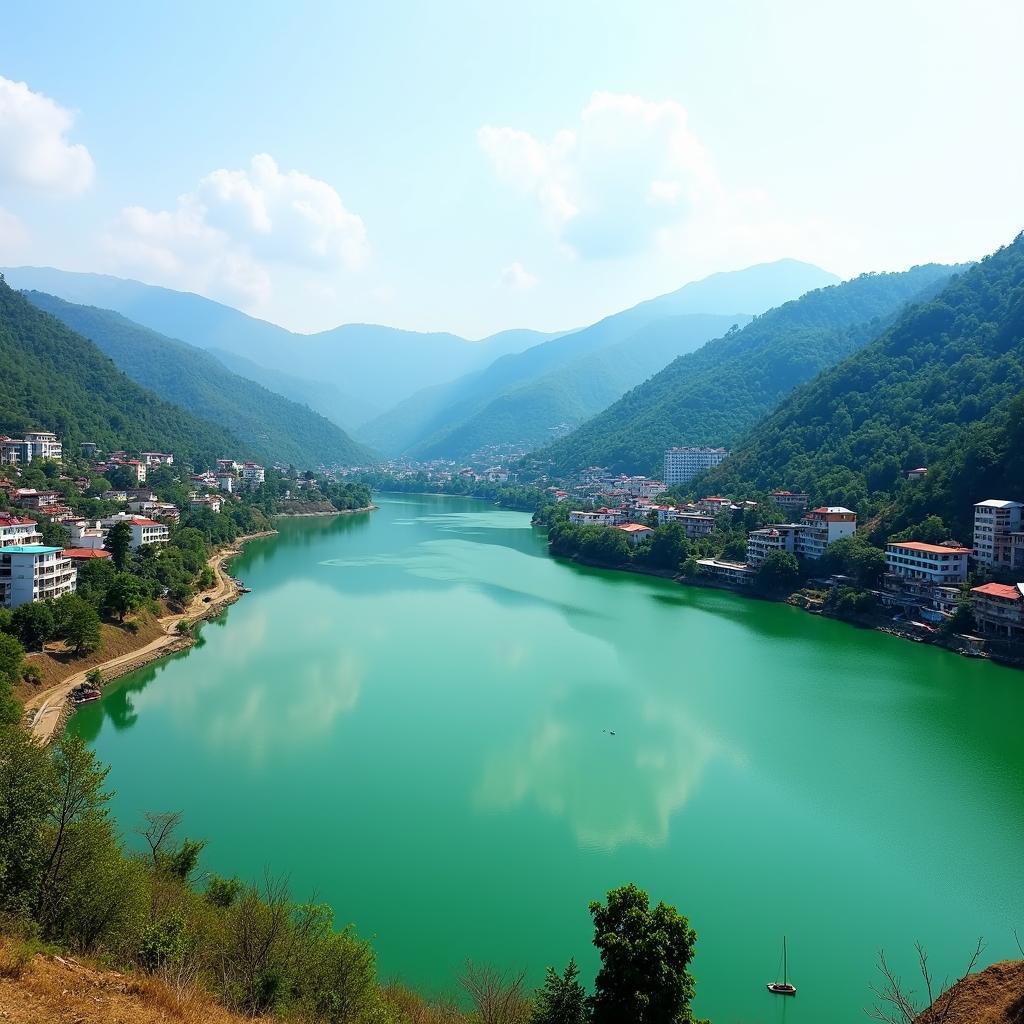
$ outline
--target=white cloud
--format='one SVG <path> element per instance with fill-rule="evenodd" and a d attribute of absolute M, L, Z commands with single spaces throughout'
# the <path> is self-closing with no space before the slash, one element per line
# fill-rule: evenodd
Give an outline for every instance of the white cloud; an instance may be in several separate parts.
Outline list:
<path fill-rule="evenodd" d="M 584 259 L 618 258 L 653 247 L 676 259 L 714 248 L 728 257 L 746 259 L 745 246 L 771 256 L 787 254 L 778 247 L 788 245 L 800 248 L 815 226 L 791 222 L 773 210 L 769 198 L 759 193 L 732 191 L 721 181 L 709 151 L 690 128 L 685 108 L 675 101 L 651 101 L 638 96 L 600 92 L 594 93 L 573 127 L 560 130 L 549 143 L 517 128 L 484 126 L 477 136 L 500 181 L 535 200 L 547 225 L 567 250 Z"/>
<path fill-rule="evenodd" d="M 360 269 L 367 255 L 366 228 L 361 218 L 347 209 L 337 191 L 329 184 L 298 171 L 282 171 L 271 156 L 258 153 L 243 170 L 218 169 L 202 178 L 195 189 L 179 197 L 172 210 L 152 211 L 142 207 L 126 207 L 106 239 L 107 250 L 122 269 L 152 276 L 172 286 L 183 287 L 251 305 L 260 305 L 271 298 L 274 268 L 296 268 L 324 275 L 324 279 L 313 283 L 323 291 L 330 291 L 333 274 Z"/>
<path fill-rule="evenodd" d="M 65 137 L 74 122 L 74 114 L 43 94 L 32 92 L 26 84 L 0 77 L 0 185 L 26 186 L 56 193 L 76 195 L 89 187 L 94 177 L 94 162 L 88 150 L 83 144 L 70 143 Z"/>
<path fill-rule="evenodd" d="M 507 289 L 520 291 L 529 289 L 537 284 L 538 279 L 525 268 L 521 262 L 515 261 L 500 272 L 499 279 L 499 284 Z"/>

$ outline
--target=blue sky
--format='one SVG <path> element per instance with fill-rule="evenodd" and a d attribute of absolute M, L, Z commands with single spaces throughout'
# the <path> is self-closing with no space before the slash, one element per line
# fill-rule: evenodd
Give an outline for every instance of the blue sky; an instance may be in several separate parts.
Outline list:
<path fill-rule="evenodd" d="M 0 42 L 0 261 L 102 271 L 196 291 L 302 331 L 365 320 L 418 329 L 448 329 L 473 337 L 515 325 L 557 330 L 575 326 L 712 272 L 785 256 L 810 260 L 842 275 L 980 257 L 1024 228 L 1024 143 L 1019 106 L 1024 90 L 1024 6 L 1016 2 L 639 2 L 198 4 L 21 4 L 7 7 Z"/>

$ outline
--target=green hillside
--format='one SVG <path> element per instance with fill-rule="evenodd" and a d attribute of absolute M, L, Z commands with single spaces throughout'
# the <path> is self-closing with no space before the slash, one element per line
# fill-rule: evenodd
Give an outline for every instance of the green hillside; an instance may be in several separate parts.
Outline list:
<path fill-rule="evenodd" d="M 649 377 L 682 352 L 691 351 L 736 325 L 749 322 L 749 315 L 689 314 L 662 318 L 644 326 L 625 339 L 578 358 L 524 384 L 510 388 L 479 404 L 474 412 L 444 428 L 411 450 L 412 455 L 421 459 L 464 456 L 484 446 L 513 443 L 529 447 L 540 445 L 602 410 L 636 383 Z"/>
<path fill-rule="evenodd" d="M 0 278 L 0 433 L 15 434 L 30 428 L 50 429 L 59 435 L 69 451 L 76 451 L 80 441 L 93 441 L 107 449 L 118 448 L 171 451 L 182 464 L 210 464 L 226 452 L 251 455 L 249 447 L 223 427 L 205 421 L 160 398 L 133 382 L 90 342 L 13 290 Z"/>
<path fill-rule="evenodd" d="M 108 310 L 74 304 L 39 292 L 26 292 L 27 299 L 91 341 L 133 380 L 198 416 L 223 425 L 246 444 L 249 450 L 266 463 L 281 462 L 302 468 L 336 464 L 365 464 L 374 460 L 374 455 L 321 415 L 226 369 L 216 357 L 194 346 L 170 339 Z"/>
<path fill-rule="evenodd" d="M 932 301 L 907 309 L 890 328 L 863 349 L 797 391 L 739 445 L 733 456 L 700 482 L 722 493 L 783 485 L 809 491 L 816 499 L 845 504 L 867 516 L 882 510 L 904 487 L 900 480 L 904 471 L 930 462 L 984 436 L 974 433 L 975 425 L 1009 416 L 1008 403 L 1024 389 L 1024 235 L 951 281 Z M 956 497 L 965 507 L 977 499 L 974 487 Z M 1013 487 L 1015 495 L 1023 486 L 1019 480 Z M 938 476 L 929 486 L 940 486 Z"/>
<path fill-rule="evenodd" d="M 530 456 L 553 464 L 553 473 L 564 474 L 592 465 L 604 465 L 616 471 L 659 473 L 665 448 L 685 444 L 731 445 L 794 388 L 877 336 L 884 320 L 925 289 L 937 287 L 950 275 L 951 269 L 930 264 L 901 274 L 868 274 L 845 283 L 818 289 L 768 312 L 747 325 L 682 356 L 569 435 Z"/>
<path fill-rule="evenodd" d="M 595 413 L 674 358 L 727 330 L 731 324 L 839 279 L 819 268 L 793 260 L 781 260 L 740 270 L 715 274 L 607 317 L 587 327 L 492 361 L 485 369 L 442 386 L 423 389 L 362 428 L 360 438 L 390 454 L 411 453 L 419 457 L 464 455 L 482 443 L 543 443 L 557 424 L 573 424 Z M 512 398 L 512 391 L 541 382 L 541 394 L 523 393 Z M 590 358 L 621 345 L 618 358 L 609 361 Z M 568 372 L 552 380 L 548 376 L 562 370 Z M 717 318 L 702 324 L 700 317 Z M 625 346 L 633 341 L 634 354 Z"/>

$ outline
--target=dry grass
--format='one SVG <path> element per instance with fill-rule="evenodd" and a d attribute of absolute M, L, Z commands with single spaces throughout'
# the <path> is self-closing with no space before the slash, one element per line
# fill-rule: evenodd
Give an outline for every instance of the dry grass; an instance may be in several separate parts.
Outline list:
<path fill-rule="evenodd" d="M 1005 961 L 991 966 L 964 979 L 936 1001 L 935 1005 L 916 1017 L 916 1024 L 931 1024 L 938 1021 L 942 1024 L 1024 1024 L 1024 961 Z"/>
<path fill-rule="evenodd" d="M 138 624 L 138 633 L 133 633 L 123 626 L 117 624 L 105 623 L 101 626 L 102 640 L 98 650 L 90 654 L 78 657 L 58 644 L 49 645 L 46 653 L 30 655 L 27 659 L 27 664 L 37 668 L 42 680 L 36 685 L 21 683 L 15 694 L 23 702 L 42 691 L 60 683 L 69 676 L 143 647 L 163 634 L 163 628 L 155 616 L 148 612 L 143 612 L 133 620 Z"/>
<path fill-rule="evenodd" d="M 30 963 L 35 952 L 34 948 L 24 941 L 10 938 L 0 939 L 0 979 L 17 980 L 22 978 Z"/>

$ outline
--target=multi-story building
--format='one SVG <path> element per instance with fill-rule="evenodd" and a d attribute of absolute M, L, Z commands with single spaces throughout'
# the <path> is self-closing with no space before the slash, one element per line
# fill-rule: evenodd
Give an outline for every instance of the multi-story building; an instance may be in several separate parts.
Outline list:
<path fill-rule="evenodd" d="M 812 510 L 804 515 L 795 539 L 795 554 L 804 559 L 815 560 L 819 559 L 831 544 L 844 537 L 852 536 L 856 532 L 857 518 L 856 513 L 842 506 L 826 506 Z"/>
<path fill-rule="evenodd" d="M 36 545 L 42 543 L 42 536 L 39 532 L 37 522 L 29 518 L 22 518 L 0 513 L 0 548 L 19 545 Z"/>
<path fill-rule="evenodd" d="M 704 471 L 720 464 L 729 454 L 727 449 L 702 446 L 693 447 L 676 447 L 666 450 L 664 460 L 664 481 L 669 486 L 685 483 Z"/>
<path fill-rule="evenodd" d="M 194 493 L 190 495 L 190 504 L 193 509 L 207 509 L 215 513 L 219 513 L 221 511 L 223 500 L 220 495 L 210 495 Z"/>
<path fill-rule="evenodd" d="M 799 493 L 786 490 L 779 490 L 771 493 L 770 497 L 782 511 L 795 515 L 804 511 L 809 503 L 809 495 L 805 493 Z"/>
<path fill-rule="evenodd" d="M 176 524 L 180 521 L 180 511 L 173 503 L 156 500 L 135 499 L 128 502 L 128 509 L 143 516 L 160 518 Z"/>
<path fill-rule="evenodd" d="M 740 586 L 748 585 L 756 579 L 757 573 L 756 569 L 746 564 L 728 562 L 713 558 L 697 559 L 697 564 L 700 574 L 727 585 Z"/>
<path fill-rule="evenodd" d="M 1010 555 L 1011 563 L 1010 568 L 1024 574 L 1024 532 L 1015 532 L 1011 534 L 1010 543 Z"/>
<path fill-rule="evenodd" d="M 0 548 L 0 606 L 14 608 L 33 601 L 50 599 L 74 592 L 76 583 L 76 570 L 72 561 L 64 556 L 61 548 L 37 544 L 24 544 Z"/>
<path fill-rule="evenodd" d="M 698 500 L 695 507 L 700 511 L 713 516 L 722 511 L 730 510 L 733 505 L 732 501 L 727 498 L 713 495 L 704 497 Z"/>
<path fill-rule="evenodd" d="M 569 522 L 573 525 L 589 525 L 612 526 L 623 524 L 627 521 L 627 514 L 621 509 L 614 509 L 603 507 L 595 511 L 569 511 Z"/>
<path fill-rule="evenodd" d="M 1012 534 L 1021 530 L 1023 503 L 1011 500 L 990 499 L 975 503 L 973 554 L 978 564 L 986 567 L 1010 569 L 1012 562 Z"/>
<path fill-rule="evenodd" d="M 216 478 L 219 489 L 227 493 L 233 493 L 235 484 L 237 479 L 233 473 L 225 472 L 218 472 Z"/>
<path fill-rule="evenodd" d="M 996 583 L 988 583 L 971 589 L 970 593 L 971 607 L 976 630 L 983 634 L 1017 640 L 1024 640 L 1024 584 L 1011 585 Z"/>
<path fill-rule="evenodd" d="M 218 473 L 226 473 L 233 474 L 238 472 L 241 468 L 241 464 L 231 458 L 217 459 L 217 469 Z"/>
<path fill-rule="evenodd" d="M 150 467 L 156 467 L 162 465 L 173 466 L 174 458 L 172 453 L 152 452 L 141 452 L 139 457 Z"/>
<path fill-rule="evenodd" d="M 12 493 L 11 499 L 14 504 L 20 507 L 38 510 L 60 502 L 62 496 L 58 491 L 46 490 L 41 491 L 33 488 L 19 488 Z"/>
<path fill-rule="evenodd" d="M 0 464 L 15 465 L 29 463 L 35 459 L 52 459 L 59 462 L 62 457 L 62 444 L 54 433 L 42 431 L 26 432 L 23 438 L 18 439 L 0 435 Z"/>
<path fill-rule="evenodd" d="M 768 527 L 752 531 L 748 535 L 747 556 L 748 564 L 759 567 L 771 552 L 777 551 L 796 553 L 796 539 L 803 529 L 801 524 L 778 524 Z"/>
<path fill-rule="evenodd" d="M 264 467 L 253 462 L 245 462 L 241 468 L 241 478 L 246 487 L 254 489 L 264 483 L 265 479 L 265 471 Z"/>
<path fill-rule="evenodd" d="M 907 580 L 922 581 L 929 584 L 938 585 L 959 583 L 966 580 L 971 549 L 963 547 L 940 545 L 914 541 L 892 541 L 887 544 L 885 556 L 888 572 Z"/>
<path fill-rule="evenodd" d="M 707 536 L 714 530 L 714 517 L 700 513 L 677 511 L 670 514 L 667 521 L 677 523 L 683 526 L 688 539 L 694 539 Z"/>
<path fill-rule="evenodd" d="M 70 538 L 73 547 L 83 549 L 103 549 L 110 529 L 117 524 L 123 522 L 127 523 L 131 531 L 130 547 L 134 550 L 145 544 L 160 544 L 167 543 L 169 539 L 169 527 L 150 518 L 121 512 L 99 520 L 81 520 L 67 524 L 70 531 Z"/>
<path fill-rule="evenodd" d="M 82 442 L 80 445 L 80 451 L 83 458 L 94 459 L 98 455 L 99 449 L 98 444 L 94 442 Z"/>

